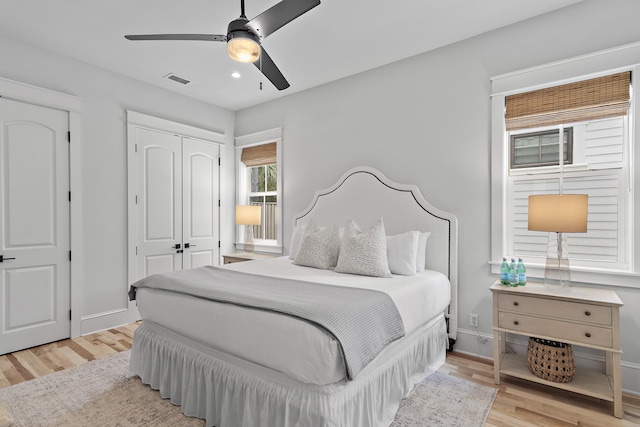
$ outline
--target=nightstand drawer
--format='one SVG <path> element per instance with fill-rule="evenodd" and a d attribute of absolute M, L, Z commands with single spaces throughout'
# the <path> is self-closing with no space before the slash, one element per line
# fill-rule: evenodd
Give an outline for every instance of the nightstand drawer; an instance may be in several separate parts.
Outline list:
<path fill-rule="evenodd" d="M 606 347 L 610 349 L 613 345 L 612 329 L 591 325 L 574 323 L 514 313 L 499 312 L 498 319 L 499 327 L 516 331 L 523 334 L 532 336 L 553 337 L 559 340 L 567 340 L 585 344 L 583 345 Z"/>
<path fill-rule="evenodd" d="M 576 321 L 610 326 L 612 323 L 612 311 L 611 307 L 575 302 L 571 302 L 511 294 L 498 294 L 498 309 L 502 310 L 515 312 Z"/>
<path fill-rule="evenodd" d="M 239 252 L 234 254 L 223 255 L 223 264 L 229 264 L 239 262 L 249 261 L 263 259 L 273 258 L 278 255 L 273 254 L 259 253 L 255 253 Z"/>
<path fill-rule="evenodd" d="M 223 258 L 223 263 L 225 264 L 229 264 L 233 263 L 240 262 L 248 261 L 248 259 L 240 257 L 236 257 L 231 255 L 224 255 Z"/>

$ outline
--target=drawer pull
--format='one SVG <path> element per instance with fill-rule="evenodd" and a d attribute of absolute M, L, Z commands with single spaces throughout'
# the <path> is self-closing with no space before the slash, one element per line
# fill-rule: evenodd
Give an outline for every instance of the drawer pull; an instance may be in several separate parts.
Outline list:
<path fill-rule="evenodd" d="M 585 315 L 588 316 L 592 315 L 591 314 L 590 311 L 585 311 Z"/>
<path fill-rule="evenodd" d="M 513 322 L 515 326 L 516 325 L 519 325 L 519 320 L 518 322 L 517 320 Z"/>
<path fill-rule="evenodd" d="M 591 336 L 591 333 L 588 332 L 584 335 L 588 338 L 592 337 Z"/>
<path fill-rule="evenodd" d="M 513 304 L 514 306 L 518 306 L 520 304 L 516 301 L 514 301 Z"/>

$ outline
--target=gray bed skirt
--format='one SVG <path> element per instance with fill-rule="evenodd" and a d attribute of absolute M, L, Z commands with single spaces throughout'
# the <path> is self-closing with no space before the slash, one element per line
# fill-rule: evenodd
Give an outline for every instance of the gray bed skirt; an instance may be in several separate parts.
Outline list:
<path fill-rule="evenodd" d="M 273 370 L 221 352 L 179 335 L 153 322 L 144 321 L 135 332 L 129 371 L 140 377 L 142 382 L 159 391 L 161 396 L 180 406 L 185 415 L 206 419 L 206 426 L 281 427 L 305 426 L 324 427 L 361 427 L 388 426 L 393 420 L 402 398 L 409 394 L 415 384 L 444 364 L 448 337 L 444 318 L 442 314 L 409 335 L 389 346 L 352 381 L 344 381 L 324 386 L 302 383 Z"/>

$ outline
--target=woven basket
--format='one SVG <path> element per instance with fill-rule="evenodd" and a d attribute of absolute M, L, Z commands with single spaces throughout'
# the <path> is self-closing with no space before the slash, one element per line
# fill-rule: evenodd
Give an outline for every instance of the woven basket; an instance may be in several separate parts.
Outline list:
<path fill-rule="evenodd" d="M 535 375 L 546 380 L 554 382 L 566 383 L 572 381 L 575 373 L 575 368 L 572 348 L 570 344 L 530 337 L 528 343 L 527 362 L 529 371 Z"/>

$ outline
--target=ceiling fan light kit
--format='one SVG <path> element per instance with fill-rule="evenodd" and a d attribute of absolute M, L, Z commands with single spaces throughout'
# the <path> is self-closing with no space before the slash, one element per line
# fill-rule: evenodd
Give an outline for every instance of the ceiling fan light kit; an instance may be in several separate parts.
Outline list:
<path fill-rule="evenodd" d="M 256 42 L 250 39 L 238 37 L 229 40 L 227 44 L 227 50 L 230 57 L 237 62 L 250 63 L 257 61 L 259 59 L 260 47 Z"/>
<path fill-rule="evenodd" d="M 218 41 L 227 42 L 227 51 L 230 57 L 239 62 L 251 62 L 258 68 L 263 75 L 269 79 L 278 90 L 289 88 L 289 84 L 273 61 L 261 45 L 261 40 L 277 30 L 320 4 L 320 0 L 284 0 L 278 3 L 251 20 L 246 19 L 244 8 L 244 0 L 241 0 L 241 14 L 239 18 L 229 23 L 226 36 L 217 34 L 158 34 L 136 35 L 125 35 L 126 39 L 135 41 L 146 40 L 185 40 Z"/>
<path fill-rule="evenodd" d="M 256 62 L 259 58 L 261 49 L 259 37 L 245 28 L 248 21 L 244 16 L 238 19 L 231 22 L 228 27 L 227 42 L 227 50 L 229 55 L 233 60 L 246 63 L 249 62 Z"/>

